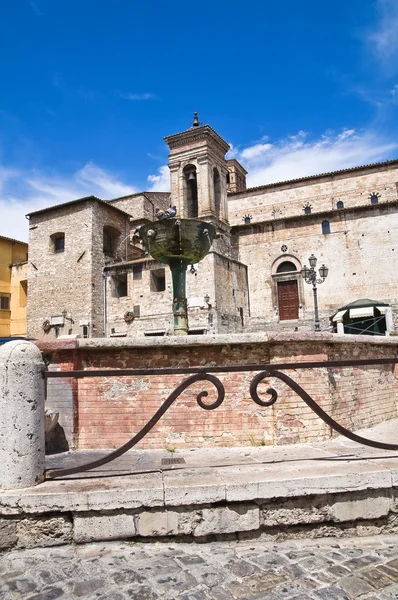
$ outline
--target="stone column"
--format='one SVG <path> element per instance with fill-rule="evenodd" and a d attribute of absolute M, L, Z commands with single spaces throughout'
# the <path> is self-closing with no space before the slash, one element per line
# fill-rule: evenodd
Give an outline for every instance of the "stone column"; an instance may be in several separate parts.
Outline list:
<path fill-rule="evenodd" d="M 44 408 L 44 381 L 43 377 L 44 365 L 39 349 L 33 343 L 21 340 L 7 343 L 0 348 L 0 489 L 14 489 L 34 486 L 44 480 L 45 458 Z"/>
<path fill-rule="evenodd" d="M 389 333 L 394 330 L 394 324 L 393 319 L 392 308 L 390 307 L 386 307 L 385 311 L 386 331 L 386 335 L 387 335 L 391 334 Z"/>
<path fill-rule="evenodd" d="M 171 205 L 176 205 L 177 209 L 177 215 L 181 217 L 184 213 L 185 208 L 183 205 L 183 190 L 181 174 L 180 167 L 180 161 L 169 164 L 170 176 Z"/>
<path fill-rule="evenodd" d="M 203 217 L 210 215 L 215 215 L 213 193 L 213 182 L 211 174 L 211 166 L 207 156 L 198 158 L 198 216 Z"/>
<path fill-rule="evenodd" d="M 221 170 L 221 210 L 220 219 L 229 224 L 228 204 L 227 193 L 227 188 L 226 177 L 229 171 L 226 167 L 222 167 Z"/>
<path fill-rule="evenodd" d="M 338 319 L 340 320 L 337 320 L 337 333 L 343 335 L 344 333 L 344 325 L 342 321 L 342 319 Z"/>

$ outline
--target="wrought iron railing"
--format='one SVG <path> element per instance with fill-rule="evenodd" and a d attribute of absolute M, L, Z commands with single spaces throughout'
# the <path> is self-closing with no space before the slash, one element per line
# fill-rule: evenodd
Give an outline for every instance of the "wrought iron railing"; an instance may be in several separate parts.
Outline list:
<path fill-rule="evenodd" d="M 218 373 L 257 372 L 250 384 L 250 396 L 255 403 L 262 407 L 271 407 L 278 399 L 278 392 L 273 388 L 267 388 L 266 393 L 270 395 L 270 399 L 266 400 L 261 399 L 258 392 L 258 386 L 265 378 L 276 378 L 283 382 L 297 394 L 317 416 L 338 433 L 360 444 L 380 449 L 391 450 L 398 450 L 398 444 L 391 444 L 368 439 L 352 432 L 340 424 L 324 411 L 314 399 L 296 382 L 292 378 L 281 371 L 288 370 L 386 365 L 398 364 L 398 358 L 381 358 L 375 359 L 324 361 L 228 366 L 171 368 L 121 369 L 100 369 L 57 371 L 45 371 L 46 380 L 54 378 L 84 378 L 110 376 L 122 377 L 128 376 L 173 375 L 190 375 L 172 392 L 142 429 L 127 442 L 120 447 L 101 458 L 77 467 L 60 469 L 54 469 L 47 471 L 46 478 L 52 479 L 87 471 L 104 465 L 119 457 L 132 448 L 150 432 L 184 390 L 196 382 L 201 381 L 207 381 L 214 385 L 217 392 L 217 398 L 211 402 L 204 402 L 203 398 L 208 396 L 208 391 L 202 391 L 197 394 L 196 399 L 199 406 L 205 410 L 213 410 L 218 408 L 223 402 L 225 398 L 225 391 L 223 383 L 213 374 Z"/>

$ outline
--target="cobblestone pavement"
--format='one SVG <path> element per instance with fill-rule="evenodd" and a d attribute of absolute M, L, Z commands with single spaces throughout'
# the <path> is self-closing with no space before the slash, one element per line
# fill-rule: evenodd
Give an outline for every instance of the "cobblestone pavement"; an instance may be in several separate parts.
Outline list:
<path fill-rule="evenodd" d="M 0 555 L 0 598 L 7 600 L 47 600 L 83 598 L 93 600 L 154 600 L 158 599 L 177 600 L 305 600 L 309 599 L 328 600 L 358 599 L 365 600 L 398 600 L 398 538 L 376 536 L 371 538 L 308 540 L 291 541 L 278 544 L 258 541 L 232 542 L 216 542 L 203 544 L 185 543 L 143 543 L 113 542 L 39 549 L 16 550 Z"/>

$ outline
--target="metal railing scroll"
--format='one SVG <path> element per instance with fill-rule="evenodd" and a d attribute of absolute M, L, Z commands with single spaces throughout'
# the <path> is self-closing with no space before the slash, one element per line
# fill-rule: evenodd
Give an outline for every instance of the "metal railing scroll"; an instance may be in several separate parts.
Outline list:
<path fill-rule="evenodd" d="M 322 409 L 316 401 L 296 382 L 292 378 L 281 371 L 288 370 L 386 365 L 393 365 L 398 364 L 398 358 L 382 358 L 358 360 L 306 362 L 208 367 L 125 369 L 103 369 L 60 371 L 46 371 L 45 376 L 46 380 L 54 378 L 82 378 L 110 376 L 122 377 L 126 376 L 175 375 L 190 375 L 184 381 L 173 390 L 155 413 L 142 428 L 127 442 L 117 449 L 110 452 L 106 456 L 77 467 L 50 470 L 46 472 L 46 479 L 53 479 L 88 471 L 104 465 L 119 457 L 132 448 L 149 433 L 183 392 L 193 384 L 199 381 L 207 381 L 214 385 L 217 392 L 217 398 L 210 402 L 204 402 L 203 398 L 208 397 L 208 391 L 200 391 L 196 397 L 197 404 L 204 410 L 216 410 L 225 400 L 225 387 L 215 373 L 256 372 L 249 389 L 252 400 L 261 407 L 266 408 L 276 403 L 278 399 L 278 392 L 273 388 L 268 388 L 265 392 L 271 396 L 268 400 L 262 400 L 258 392 L 258 387 L 263 380 L 269 378 L 276 378 L 283 382 L 300 397 L 315 414 L 336 432 L 357 443 L 376 448 L 397 451 L 398 445 L 376 441 L 358 435 L 341 425 Z"/>

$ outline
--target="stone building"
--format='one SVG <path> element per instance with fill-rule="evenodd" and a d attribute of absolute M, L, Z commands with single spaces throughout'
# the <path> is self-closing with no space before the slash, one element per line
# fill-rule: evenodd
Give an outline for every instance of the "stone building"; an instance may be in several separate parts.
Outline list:
<path fill-rule="evenodd" d="M 341 306 L 369 297 L 387 307 L 384 312 L 398 320 L 398 275 L 395 256 L 398 251 L 398 160 L 390 161 L 251 188 L 246 187 L 246 171 L 238 161 L 224 158 L 230 146 L 208 125 L 200 125 L 196 118 L 191 129 L 165 138 L 170 151 L 169 160 L 171 192 L 145 192 L 105 201 L 92 196 L 30 213 L 29 258 L 28 334 L 36 338 L 78 335 L 85 337 L 161 336 L 172 332 L 172 284 L 169 270 L 149 256 L 131 234 L 138 226 L 155 220 L 156 211 L 176 205 L 178 217 L 203 219 L 215 224 L 220 234 L 205 259 L 187 271 L 187 290 L 190 333 L 234 333 L 276 329 L 309 330 L 314 326 L 313 290 L 303 279 L 301 272 L 311 253 L 329 267 L 329 275 L 318 289 L 321 329 L 331 328 L 331 319 Z"/>
<path fill-rule="evenodd" d="M 2 236 L 0 236 L 0 338 L 17 337 L 26 336 L 27 328 L 26 308 L 27 304 L 27 271 L 28 245 L 24 242 Z"/>

